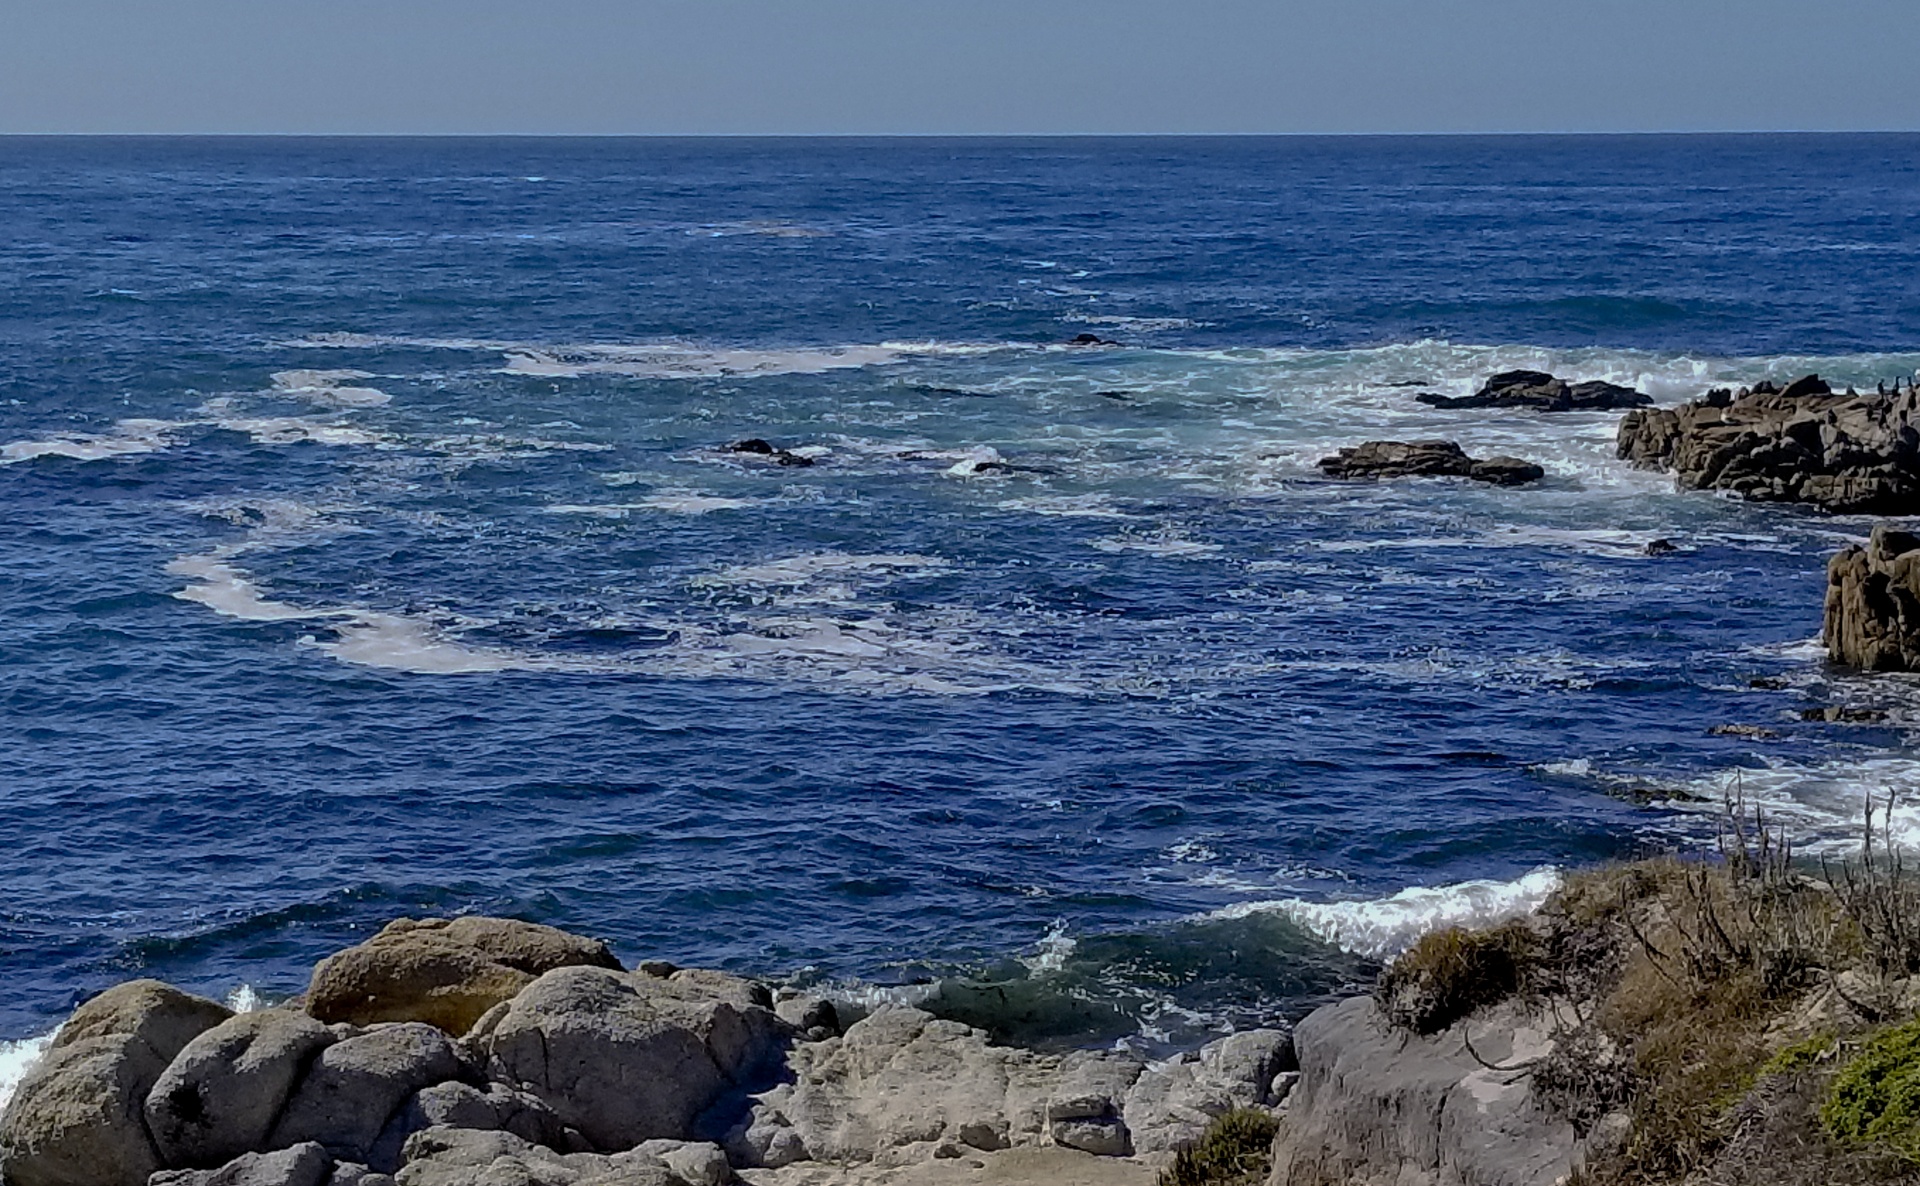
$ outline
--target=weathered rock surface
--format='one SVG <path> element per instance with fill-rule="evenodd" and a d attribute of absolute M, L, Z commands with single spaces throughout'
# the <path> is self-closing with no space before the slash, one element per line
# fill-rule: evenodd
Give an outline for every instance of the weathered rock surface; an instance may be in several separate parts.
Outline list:
<path fill-rule="evenodd" d="M 334 1162 L 325 1149 L 315 1143 L 306 1143 L 269 1153 L 246 1153 L 217 1169 L 163 1171 L 152 1176 L 148 1186 L 333 1186 Z"/>
<path fill-rule="evenodd" d="M 564 1154 L 523 1141 L 511 1134 L 436 1127 L 410 1136 L 405 1149 L 406 1164 L 395 1177 L 399 1186 L 712 1186 L 716 1169 L 725 1170 L 725 1159 L 716 1146 L 646 1146 L 609 1155 L 589 1153 Z"/>
<path fill-rule="evenodd" d="M 1766 382 L 1737 395 L 1723 388 L 1679 408 L 1632 411 L 1620 421 L 1617 454 L 1638 466 L 1673 471 L 1682 488 L 1727 490 L 1752 500 L 1807 503 L 1835 512 L 1905 514 L 1920 513 L 1920 397 L 1910 390 L 1900 395 L 1835 393 L 1818 376 L 1808 375 L 1778 390 Z"/>
<path fill-rule="evenodd" d="M 1368 441 L 1354 447 L 1340 449 L 1337 455 L 1321 459 L 1317 464 L 1322 471 L 1335 478 L 1393 478 L 1413 476 L 1445 476 L 1462 477 L 1498 485 L 1517 485 L 1538 480 L 1545 475 L 1541 467 L 1516 458 L 1501 455 L 1484 459 L 1471 458 L 1456 442 L 1439 440 L 1407 442 L 1391 441 Z"/>
<path fill-rule="evenodd" d="M 389 1173 L 398 1168 L 404 1143 L 413 1133 L 437 1126 L 474 1130 L 507 1132 L 531 1144 L 570 1151 L 580 1151 L 557 1116 L 537 1098 L 493 1082 L 482 1088 L 453 1080 L 421 1089 L 395 1113 L 365 1157 L 369 1167 Z"/>
<path fill-rule="evenodd" d="M 1432 393 L 1419 393 L 1414 398 L 1419 402 L 1438 408 L 1518 408 L 1544 412 L 1607 410 L 1648 407 L 1654 402 L 1651 397 L 1627 387 L 1599 380 L 1570 383 L 1545 372 L 1518 370 L 1492 375 L 1474 396 L 1449 397 Z"/>
<path fill-rule="evenodd" d="M 1572 1126 L 1535 1108 L 1525 1064 L 1552 1049 L 1548 1031 L 1510 1005 L 1425 1038 L 1390 1029 L 1370 998 L 1358 997 L 1314 1011 L 1295 1032 L 1301 1074 L 1284 1112 L 1269 1186 L 1320 1186 L 1331 1181 L 1356 1186 L 1557 1186 L 1573 1171 L 1577 1148 Z M 1467 1027 L 1480 1058 L 1509 1071 L 1491 1070 L 1467 1052 L 1460 1026 Z"/>
<path fill-rule="evenodd" d="M 807 1160 L 895 1165 L 923 1159 L 933 1149 L 988 1151 L 1048 1143 L 1109 1157 L 1172 1150 L 1196 1138 L 1211 1120 L 1237 1104 L 1270 1105 L 1272 1078 L 1291 1063 L 1291 1041 L 1278 1031 L 1255 1031 L 1212 1043 L 1199 1054 L 1152 1066 L 1122 1054 L 1083 1052 L 1058 1057 L 990 1044 L 984 1032 L 910 1008 L 887 1005 L 847 1029 L 846 1035 L 796 1047 L 788 1059 L 793 1079 L 757 1096 L 752 1110 L 728 1137 L 729 1150 L 741 1165 L 777 1167 Z"/>
<path fill-rule="evenodd" d="M 307 997 L 307 1010 L 322 1021 L 365 1025 L 390 1021 L 420 1021 L 457 1035 L 465 1033 L 489 1008 L 508 1000 L 539 976 L 559 967 L 582 966 L 619 970 L 620 965 L 605 944 L 541 925 L 497 918 L 465 917 L 452 919 L 396 920 L 368 941 L 327 958 L 316 967 Z"/>
<path fill-rule="evenodd" d="M 0 1154 L 10 1186 L 140 1186 L 161 1164 L 143 1118 L 143 1105 L 152 1086 L 170 1061 L 197 1036 L 232 1016 L 227 1008 L 152 980 L 136 980 L 112 988 L 81 1005 L 53 1041 L 45 1058 L 25 1076 L 0 1122 Z"/>
<path fill-rule="evenodd" d="M 286 1101 L 310 1060 L 336 1039 L 332 1030 L 305 1014 L 276 1009 L 234 1016 L 190 1041 L 159 1076 L 145 1102 L 145 1120 L 164 1164 L 174 1167 L 218 1168 L 243 1154 L 268 1148 L 268 1139 Z"/>
<path fill-rule="evenodd" d="M 1872 671 L 1920 671 L 1920 537 L 1880 526 L 1873 529 L 1867 547 L 1850 546 L 1831 558 L 1828 567 L 1828 588 L 1825 596 L 1823 638 L 1833 662 Z"/>
<path fill-rule="evenodd" d="M 351 1160 L 365 1157 L 403 1101 L 421 1089 L 455 1077 L 463 1068 L 451 1041 L 441 1029 L 424 1023 L 402 1023 L 380 1027 L 369 1033 L 333 1044 L 321 1051 L 290 1098 L 273 1129 L 269 1142 L 273 1148 L 317 1141 L 333 1156 Z"/>
<path fill-rule="evenodd" d="M 535 1095 L 600 1150 L 624 1149 L 649 1139 L 690 1137 L 694 1119 L 731 1088 L 744 1087 L 771 1067 L 790 1031 L 772 1012 L 766 990 L 718 973 L 682 971 L 665 978 L 572 966 L 547 973 L 521 993 L 477 1041 L 491 1076 Z"/>

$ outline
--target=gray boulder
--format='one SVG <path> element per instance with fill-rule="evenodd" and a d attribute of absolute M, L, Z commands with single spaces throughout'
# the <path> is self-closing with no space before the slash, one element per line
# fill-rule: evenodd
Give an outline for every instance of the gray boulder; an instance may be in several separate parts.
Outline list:
<path fill-rule="evenodd" d="M 1618 455 L 1639 467 L 1672 471 L 1682 489 L 1726 490 L 1749 500 L 1808 503 L 1838 513 L 1920 514 L 1920 394 L 1835 394 L 1818 376 L 1808 375 L 1779 390 L 1767 382 L 1736 394 L 1722 388 L 1680 408 L 1635 410 L 1622 418 L 1618 433 Z"/>
<path fill-rule="evenodd" d="M 151 1176 L 148 1186 L 332 1186 L 334 1163 L 323 1148 L 315 1143 L 306 1143 L 270 1153 L 245 1153 L 217 1169 L 162 1171 Z"/>
<path fill-rule="evenodd" d="M 532 1093 L 598 1149 L 626 1149 L 649 1139 L 690 1137 L 695 1118 L 729 1090 L 745 1086 L 773 1066 L 790 1030 L 765 1006 L 766 991 L 721 974 L 677 972 L 667 979 L 588 967 L 567 967 L 547 973 L 516 996 L 476 1044 L 486 1058 L 489 1076 Z"/>
<path fill-rule="evenodd" d="M 1269 1107 L 1280 1102 L 1275 1093 L 1275 1081 L 1295 1067 L 1293 1040 L 1280 1030 L 1263 1029 L 1236 1033 L 1208 1044 L 1195 1054 L 1188 1054 L 1147 1068 L 1129 1090 L 1123 1114 L 1138 1152 L 1162 1152 L 1180 1149 L 1198 1140 L 1212 1120 L 1238 1107 Z"/>
<path fill-rule="evenodd" d="M 1572 1174 L 1577 1142 L 1569 1122 L 1540 1111 L 1533 1103 L 1528 1068 L 1552 1049 L 1551 1029 L 1516 1006 L 1504 1005 L 1427 1038 L 1391 1029 L 1370 997 L 1357 997 L 1313 1011 L 1295 1031 L 1301 1074 L 1282 1117 L 1269 1186 L 1316 1186 L 1331 1181 L 1370 1186 L 1554 1186 Z M 1473 1047 L 1496 1071 L 1469 1055 L 1462 1027 L 1469 1027 Z"/>
<path fill-rule="evenodd" d="M 1879 526 L 1873 529 L 1867 547 L 1848 547 L 1830 559 L 1824 609 L 1823 639 L 1833 662 L 1871 671 L 1920 671 L 1920 537 Z"/>
<path fill-rule="evenodd" d="M 268 1142 L 274 1148 L 317 1141 L 336 1157 L 363 1159 L 403 1101 L 422 1088 L 457 1076 L 463 1067 L 451 1041 L 442 1030 L 424 1023 L 404 1023 L 378 1027 L 371 1032 L 335 1043 L 320 1052 L 285 1106 Z"/>
<path fill-rule="evenodd" d="M 207 1168 L 222 1166 L 245 1153 L 265 1148 L 285 1102 L 308 1063 L 335 1040 L 334 1033 L 313 1018 L 287 1010 L 267 1010 L 233 1017 L 190 1041 L 154 1083 L 145 1103 L 146 1122 L 163 1161 L 169 1166 Z"/>
<path fill-rule="evenodd" d="M 1077 1051 L 1062 1060 L 1057 1080 L 1046 1104 L 1046 1116 L 1053 1143 L 1102 1156 L 1127 1156 L 1134 1150 L 1131 1135 L 1123 1117 L 1125 1099 L 1144 1069 L 1140 1061 L 1116 1055 Z"/>
<path fill-rule="evenodd" d="M 162 1164 L 143 1120 L 143 1106 L 150 1088 L 169 1063 L 194 1037 L 232 1016 L 224 1007 L 150 979 L 119 984 L 80 1006 L 50 1044 L 47 1054 L 21 1081 L 0 1123 L 0 1156 L 9 1186 L 141 1186 Z"/>
<path fill-rule="evenodd" d="M 398 1168 L 405 1140 L 413 1134 L 435 1126 L 478 1130 L 507 1132 L 529 1143 L 569 1151 L 569 1134 L 559 1119 L 541 1100 L 498 1083 L 488 1083 L 484 1089 L 463 1082 L 445 1082 L 421 1089 L 394 1114 L 368 1154 L 367 1161 L 373 1168 L 390 1172 Z"/>
<path fill-rule="evenodd" d="M 746 1119 L 728 1136 L 729 1150 L 745 1163 L 771 1167 L 801 1160 L 866 1162 L 908 1147 L 950 1142 L 986 1150 L 1039 1142 L 1048 1129 L 1047 1107 L 1057 1084 L 1059 1059 L 991 1045 L 983 1032 L 911 1008 L 884 1006 L 848 1028 L 844 1036 L 795 1046 L 788 1061 L 793 1080 L 758 1095 Z"/>
<path fill-rule="evenodd" d="M 406 1163 L 395 1177 L 399 1186 L 707 1186 L 707 1181 L 682 1177 L 661 1157 L 643 1147 L 609 1155 L 586 1153 L 563 1154 L 522 1141 L 508 1133 L 433 1127 L 409 1137 L 403 1154 Z M 710 1161 L 696 1156 L 682 1156 L 687 1168 L 710 1173 Z"/>

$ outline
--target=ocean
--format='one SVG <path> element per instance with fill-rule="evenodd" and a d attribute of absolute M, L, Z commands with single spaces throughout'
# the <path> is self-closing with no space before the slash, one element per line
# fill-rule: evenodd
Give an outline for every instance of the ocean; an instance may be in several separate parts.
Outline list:
<path fill-rule="evenodd" d="M 608 938 L 618 952 L 826 987 L 851 1002 L 908 999 L 1034 1044 L 1188 1048 L 1232 1027 L 1280 1023 L 1357 984 L 1422 926 L 1527 909 L 1565 868 L 1655 848 L 1711 845 L 1725 795 L 1763 809 L 1810 849 L 1845 847 L 1866 794 L 1920 790 L 1911 681 L 1831 671 L 1818 644 L 1825 558 L 1872 522 L 1686 492 L 1614 458 L 1616 414 L 1433 410 L 1412 393 L 1469 394 L 1492 372 L 1523 367 L 1632 385 L 1664 402 L 1809 371 L 1864 388 L 1920 369 L 1920 136 L 928 140 L 0 139 L 0 1038 L 13 1065 L 81 998 L 134 975 L 271 1001 L 302 990 L 312 962 L 402 914 L 505 913 Z M 1325 481 L 1313 461 L 1361 439 L 1431 437 L 1544 465 L 1536 486 Z M 1803 723 L 1799 710 L 1837 703 L 1889 711 L 1879 724 Z"/>

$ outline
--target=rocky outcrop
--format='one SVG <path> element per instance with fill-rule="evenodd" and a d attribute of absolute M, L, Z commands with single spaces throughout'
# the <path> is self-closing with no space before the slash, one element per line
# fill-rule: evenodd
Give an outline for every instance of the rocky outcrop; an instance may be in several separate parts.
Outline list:
<path fill-rule="evenodd" d="M 1269 1186 L 1321 1186 L 1332 1181 L 1355 1186 L 1560 1186 L 1572 1172 L 1580 1152 L 1572 1127 L 1563 1119 L 1545 1114 L 1532 1102 L 1529 1065 L 1552 1050 L 1550 1030 L 1510 1005 L 1425 1038 L 1390 1028 L 1372 999 L 1362 997 L 1325 1007 L 1308 1016 L 1295 1031 L 1301 1073 L 1283 1114 Z"/>
<path fill-rule="evenodd" d="M 529 1092 L 600 1150 L 626 1149 L 650 1139 L 685 1137 L 696 1118 L 731 1088 L 749 1086 L 772 1066 L 791 1030 L 771 1011 L 771 998 L 764 988 L 715 973 L 679 971 L 666 978 L 580 967 L 555 970 L 539 979 L 481 1027 L 471 1042 L 494 1078 Z"/>
<path fill-rule="evenodd" d="M 1597 411 L 1648 407 L 1654 402 L 1651 397 L 1627 387 L 1599 380 L 1571 383 L 1545 372 L 1517 370 L 1492 375 L 1476 394 L 1463 397 L 1449 397 L 1433 393 L 1419 393 L 1414 397 L 1418 402 L 1439 408 L 1455 409 L 1488 408 L 1516 408 L 1542 412 Z"/>
<path fill-rule="evenodd" d="M 226 1008 L 149 979 L 119 985 L 81 1005 L 53 1040 L 44 1059 L 24 1077 L 0 1122 L 0 1158 L 9 1186 L 112 1186 L 143 1183 L 162 1163 L 144 1122 L 143 1107 L 151 1088 L 177 1054 L 203 1032 L 232 1016 Z"/>
<path fill-rule="evenodd" d="M 189 1042 L 159 1077 L 145 1103 L 145 1118 L 161 1158 L 168 1166 L 213 1168 L 247 1152 L 264 1148 L 286 1101 L 312 1058 L 336 1039 L 330 1028 L 299 1012 L 270 1010 L 233 1017 Z"/>
<path fill-rule="evenodd" d="M 1920 537 L 1881 526 L 1874 529 L 1866 547 L 1850 546 L 1830 559 L 1824 609 L 1823 639 L 1833 662 L 1870 671 L 1920 671 Z"/>
<path fill-rule="evenodd" d="M 1507 455 L 1475 460 L 1455 442 L 1439 440 L 1411 442 L 1368 441 L 1354 447 L 1340 449 L 1336 456 L 1320 459 L 1317 466 L 1330 477 L 1378 479 L 1417 476 L 1444 476 L 1461 477 L 1503 486 L 1519 485 L 1538 480 L 1545 475 L 1542 467 Z"/>
<path fill-rule="evenodd" d="M 395 920 L 367 942 L 328 957 L 316 967 L 307 996 L 306 1010 L 321 1021 L 366 1025 L 378 1022 L 424 1022 L 456 1035 L 463 1033 L 489 1009 L 508 1000 L 544 973 L 560 967 L 583 966 L 617 969 L 621 967 L 604 942 L 582 938 L 551 927 L 505 919 L 466 917 L 453 919 Z"/>
<path fill-rule="evenodd" d="M 1620 421 L 1617 454 L 1643 468 L 1670 470 L 1683 488 L 1725 490 L 1755 501 L 1807 503 L 1834 512 L 1904 514 L 1920 513 L 1920 394 L 1835 393 L 1818 376 L 1808 375 L 1778 390 L 1768 382 L 1736 393 L 1722 388 L 1682 407 L 1631 412 Z"/>
<path fill-rule="evenodd" d="M 832 1002 L 719 973 L 650 962 L 625 971 L 595 942 L 503 919 L 396 923 L 365 944 L 322 961 L 307 1000 L 241 1015 L 150 981 L 121 986 L 81 1007 L 0 1118 L 7 1186 L 447 1186 L 497 1182 L 547 1186 L 721 1186 L 737 1168 L 814 1183 L 853 1165 L 877 1183 L 900 1169 L 912 1180 L 950 1159 L 1045 1151 L 1060 1181 L 1137 1181 L 1150 1166 L 1134 1160 L 1108 1174 L 1079 1162 L 1166 1153 L 1196 1139 L 1212 1119 L 1237 1106 L 1271 1107 L 1285 1094 L 1293 1073 L 1291 1038 L 1273 1029 L 1240 1033 L 1158 1064 L 1115 1051 L 1054 1054 L 995 1045 L 983 1031 L 912 1008 L 883 1007 L 846 1028 Z M 445 1020 L 323 1021 L 304 1010 L 362 1016 L 422 1013 Z M 465 1014 L 505 993 L 470 1025 Z"/>
<path fill-rule="evenodd" d="M 756 1096 L 749 1112 L 728 1136 L 728 1149 L 743 1165 L 776 1167 L 803 1160 L 890 1163 L 921 1158 L 938 1149 L 990 1151 L 1016 1146 L 1050 1144 L 1106 1156 L 1164 1152 L 1196 1140 L 1211 1120 L 1238 1105 L 1265 1106 L 1276 1103 L 1275 1080 L 1292 1068 L 1288 1035 L 1272 1030 L 1251 1031 L 1220 1040 L 1193 1054 L 1154 1064 L 1121 1054 L 1085 1052 L 1057 1056 L 993 1045 L 979 1030 L 911 1008 L 887 1005 L 848 1029 L 845 1036 L 796 1047 L 789 1064 L 791 1080 Z"/>

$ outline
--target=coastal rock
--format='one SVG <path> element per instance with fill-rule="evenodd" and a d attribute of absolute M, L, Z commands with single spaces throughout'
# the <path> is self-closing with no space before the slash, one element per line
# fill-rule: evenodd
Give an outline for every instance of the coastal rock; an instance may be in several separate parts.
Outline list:
<path fill-rule="evenodd" d="M 528 1143 L 508 1133 L 435 1127 L 409 1137 L 403 1154 L 406 1164 L 395 1176 L 398 1186 L 664 1186 L 711 1186 L 716 1157 L 723 1168 L 726 1164 L 717 1147 L 645 1146 L 609 1155 L 586 1153 L 564 1154 Z"/>
<path fill-rule="evenodd" d="M 1196 1141 L 1215 1118 L 1238 1107 L 1268 1107 L 1278 1102 L 1273 1090 L 1276 1078 L 1295 1069 L 1293 1039 L 1278 1030 L 1264 1029 L 1239 1033 L 1210 1043 L 1196 1054 L 1181 1055 L 1145 1070 L 1126 1096 L 1124 1115 L 1138 1152 L 1158 1152 L 1179 1149 Z"/>
<path fill-rule="evenodd" d="M 217 1169 L 161 1171 L 149 1179 L 148 1186 L 333 1186 L 334 1163 L 326 1150 L 316 1143 L 304 1143 L 270 1153 L 246 1153 Z"/>
<path fill-rule="evenodd" d="M 1617 454 L 1639 467 L 1673 471 L 1682 488 L 1726 490 L 1751 500 L 1807 503 L 1838 513 L 1920 514 L 1920 394 L 1835 394 L 1818 376 L 1808 375 L 1778 391 L 1766 382 L 1737 395 L 1722 388 L 1679 408 L 1632 411 L 1620 421 Z"/>
<path fill-rule="evenodd" d="M 1055 1086 L 1056 1060 L 990 1044 L 982 1031 L 911 1008 L 887 1005 L 850 1026 L 844 1036 L 794 1047 L 789 1062 L 794 1081 L 759 1095 L 749 1115 L 729 1139 L 730 1149 L 749 1163 L 773 1166 L 800 1160 L 867 1162 L 907 1147 L 950 1141 L 984 1150 L 1039 1142 L 1047 1127 L 1046 1106 Z"/>
<path fill-rule="evenodd" d="M 731 1087 L 744 1087 L 774 1061 L 789 1031 L 764 1004 L 766 992 L 717 973 L 678 972 L 666 979 L 588 967 L 568 967 L 547 973 L 517 996 L 480 1041 L 491 1076 L 535 1095 L 598 1149 L 626 1149 L 649 1139 L 689 1137 L 694 1119 Z"/>
<path fill-rule="evenodd" d="M 232 1015 L 225 1007 L 152 980 L 137 980 L 111 988 L 80 1006 L 52 1042 L 46 1055 L 22 1080 L 0 1122 L 0 1156 L 9 1186 L 139 1186 L 162 1165 L 143 1118 L 143 1105 L 154 1082 L 183 1047 L 200 1034 Z"/>
<path fill-rule="evenodd" d="M 287 1010 L 266 1010 L 232 1017 L 190 1041 L 157 1078 L 145 1102 L 146 1123 L 164 1163 L 174 1167 L 218 1167 L 246 1153 L 264 1148 L 291 1090 L 311 1059 L 336 1039 L 333 1032 L 311 1017 Z"/>
<path fill-rule="evenodd" d="M 1830 559 L 1824 609 L 1823 639 L 1833 662 L 1871 671 L 1920 671 L 1920 537 L 1880 526 L 1873 529 L 1867 547 L 1850 546 Z"/>
<path fill-rule="evenodd" d="M 373 1169 L 390 1172 L 399 1167 L 402 1148 L 411 1134 L 436 1126 L 509 1133 L 529 1143 L 572 1152 L 566 1128 L 552 1110 L 534 1096 L 491 1082 L 483 1088 L 452 1080 L 421 1089 L 395 1112 L 365 1158 Z"/>
<path fill-rule="evenodd" d="M 1048 1099 L 1045 1112 L 1053 1143 L 1102 1156 L 1127 1156 L 1133 1152 L 1132 1136 L 1123 1116 L 1125 1099 L 1144 1069 L 1137 1060 L 1104 1054 L 1077 1052 L 1064 1058 L 1057 1083 Z"/>
<path fill-rule="evenodd" d="M 442 1030 L 424 1023 L 402 1023 L 380 1027 L 369 1033 L 338 1042 L 321 1051 L 285 1106 L 268 1142 L 275 1148 L 316 1141 L 335 1157 L 363 1159 L 403 1101 L 418 1090 L 454 1077 L 463 1068 L 451 1041 Z"/>
<path fill-rule="evenodd" d="M 1340 449 L 1337 455 L 1321 459 L 1316 465 L 1330 477 L 1379 479 L 1413 476 L 1454 476 L 1501 485 L 1516 485 L 1538 480 L 1545 475 L 1541 467 L 1509 456 L 1473 459 L 1456 442 L 1437 440 L 1408 442 L 1368 441 L 1353 447 Z"/>
<path fill-rule="evenodd" d="M 579 966 L 619 969 L 620 965 L 604 942 L 575 936 L 554 928 L 516 920 L 472 916 L 450 919 L 396 920 L 366 942 L 326 958 L 316 967 L 307 997 L 307 1011 L 321 1021 L 366 1024 L 397 1021 L 423 1021 L 456 1035 L 465 1033 L 488 1009 L 512 998 L 537 977 L 558 967 Z"/>
<path fill-rule="evenodd" d="M 1545 372 L 1518 370 L 1494 374 L 1473 396 L 1449 397 L 1432 393 L 1420 393 L 1415 396 L 1416 401 L 1438 408 L 1517 408 L 1546 412 L 1610 410 L 1648 407 L 1654 402 L 1651 397 L 1627 387 L 1599 380 L 1570 383 Z"/>
<path fill-rule="evenodd" d="M 762 438 L 750 438 L 733 442 L 727 446 L 725 451 L 766 457 L 777 465 L 802 467 L 811 466 L 815 463 L 811 457 L 782 448 L 777 447 Z"/>
<path fill-rule="evenodd" d="M 1557 1186 L 1573 1171 L 1576 1137 L 1568 1122 L 1540 1111 L 1532 1103 L 1527 1063 L 1548 1053 L 1553 1045 L 1544 1027 L 1510 1004 L 1426 1038 L 1391 1029 L 1370 997 L 1357 997 L 1314 1011 L 1295 1030 L 1300 1075 L 1282 1117 L 1269 1186 L 1317 1186 L 1330 1181 L 1363 1186 Z M 1470 1026 L 1472 1045 L 1482 1059 L 1506 1071 L 1490 1069 L 1468 1052 L 1462 1026 Z"/>

